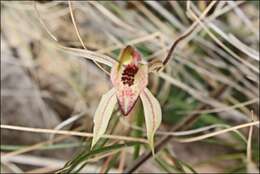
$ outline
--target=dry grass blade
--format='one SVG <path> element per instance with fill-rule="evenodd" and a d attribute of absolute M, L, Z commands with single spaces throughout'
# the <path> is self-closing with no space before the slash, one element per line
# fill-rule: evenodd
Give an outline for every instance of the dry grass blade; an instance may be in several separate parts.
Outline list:
<path fill-rule="evenodd" d="M 43 20 L 37 7 L 37 4 L 35 0 L 34 2 L 34 8 L 38 17 L 40 23 L 41 23 L 45 30 L 48 34 L 54 41 L 58 42 L 58 40 L 52 33 L 47 26 Z"/>
<path fill-rule="evenodd" d="M 259 52 L 258 52 L 251 48 L 246 45 L 239 40 L 238 38 L 231 34 L 229 34 L 229 39 L 232 44 L 233 42 L 233 45 L 237 47 L 241 50 L 251 58 L 255 59 L 255 60 L 259 61 Z"/>
<path fill-rule="evenodd" d="M 0 125 L 1 130 L 2 129 L 6 129 L 19 131 L 23 131 L 37 133 L 51 134 L 49 133 L 55 134 L 70 135 L 74 136 L 89 137 L 93 137 L 93 134 L 91 133 L 86 133 L 74 131 L 56 130 L 50 129 L 32 128 L 19 126 L 5 125 Z M 103 135 L 102 138 L 106 138 L 118 140 L 130 141 L 143 143 L 147 143 L 147 140 L 139 138 L 129 137 L 125 136 L 109 135 Z"/>
<path fill-rule="evenodd" d="M 215 108 L 226 108 L 228 107 L 224 104 L 219 102 L 207 95 L 203 94 L 203 93 L 196 90 L 190 87 L 182 82 L 175 79 L 168 75 L 168 74 L 160 72 L 159 75 L 161 78 L 166 80 L 172 84 L 180 88 L 188 93 L 198 100 L 208 105 L 210 105 L 214 107 Z M 227 109 L 229 110 L 225 110 L 233 116 L 240 120 L 247 121 L 248 119 L 248 117 L 244 114 L 243 114 L 232 108 Z"/>
<path fill-rule="evenodd" d="M 81 37 L 77 26 L 76 23 L 73 12 L 72 6 L 72 2 L 70 0 L 69 1 L 68 0 L 69 6 L 71 17 L 73 24 L 74 27 L 76 31 L 77 36 L 80 42 L 84 49 L 87 49 Z M 104 72 L 108 75 L 110 74 L 109 72 L 104 69 L 101 65 L 94 60 L 92 61 Z"/>
<path fill-rule="evenodd" d="M 54 130 L 60 130 L 69 125 L 78 120 L 85 115 L 86 112 L 81 112 L 83 113 L 80 113 L 70 117 L 70 118 L 67 119 L 62 122 L 55 127 Z M 54 136 L 54 134 L 53 134 L 51 135 L 50 135 L 49 139 L 51 140 L 53 140 Z M 52 142 L 54 141 L 50 141 Z"/>
<path fill-rule="evenodd" d="M 248 105 L 255 103 L 259 103 L 259 99 L 257 98 L 250 100 L 245 102 L 236 104 L 232 106 L 230 106 L 219 108 L 204 110 L 200 111 L 196 111 L 188 112 L 189 113 L 197 113 L 204 114 L 215 113 L 227 111 L 227 110 L 232 109 L 240 108 L 245 106 Z"/>
<path fill-rule="evenodd" d="M 199 23 L 203 28 L 216 43 L 218 44 L 230 54 L 244 64 L 248 67 L 255 71 L 255 72 L 259 73 L 259 69 L 251 64 L 240 57 L 225 45 L 212 33 L 209 29 L 196 15 L 191 9 L 188 9 L 189 14 L 197 21 L 199 22 Z"/>
<path fill-rule="evenodd" d="M 1 171 L 6 171 L 4 170 L 3 170 L 3 166 L 7 167 L 12 173 L 24 173 L 22 169 L 21 169 L 16 165 L 13 163 L 6 161 L 2 161 L 1 159 Z"/>
<path fill-rule="evenodd" d="M 252 145 L 252 140 L 253 130 L 253 126 L 250 126 L 248 135 L 247 148 L 247 173 L 259 173 L 259 168 L 258 170 L 255 164 L 252 160 L 252 149 L 251 151 Z M 251 118 L 253 122 L 253 112 L 251 112 Z"/>
<path fill-rule="evenodd" d="M 221 134 L 231 131 L 232 131 L 243 128 L 256 125 L 259 125 L 260 122 L 258 121 L 256 121 L 251 123 L 247 123 L 240 125 L 236 126 L 222 130 L 211 133 L 210 133 L 200 136 L 189 138 L 182 139 L 178 139 L 179 142 L 186 143 L 197 141 L 198 141 L 211 137 Z"/>
<path fill-rule="evenodd" d="M 38 143 L 24 148 L 22 148 L 18 150 L 8 153 L 7 153 L 3 156 L 1 157 L 6 158 L 10 158 L 10 157 L 22 154 L 28 152 L 35 150 L 36 150 L 41 147 L 45 145 L 46 145 L 56 142 L 63 140 L 66 138 L 70 137 L 70 135 L 63 135 L 65 136 L 60 136 L 53 139 Z M 83 128 L 80 127 L 74 130 L 79 130 Z"/>
<path fill-rule="evenodd" d="M 211 129 L 222 128 L 229 128 L 230 126 L 223 124 L 213 124 L 215 125 L 211 125 L 195 129 L 183 131 L 169 132 L 171 131 L 160 131 L 160 130 L 156 132 L 156 135 L 166 135 L 175 137 L 182 136 L 186 136 L 200 133 L 211 130 Z M 135 126 L 136 125 L 131 125 L 122 119 L 120 119 L 121 123 L 128 127 L 132 127 L 130 128 L 144 132 L 146 132 L 146 130 L 141 127 Z M 246 140 L 244 136 L 238 131 L 236 130 L 231 130 L 237 133 L 241 138 L 242 139 L 246 142 Z"/>
<path fill-rule="evenodd" d="M 51 158 L 41 157 L 34 156 L 30 155 L 20 155 L 18 156 L 10 157 L 9 159 L 5 159 L 4 161 L 8 161 L 20 164 L 29 165 L 31 166 L 42 167 L 31 171 L 28 171 L 28 173 L 38 173 L 42 172 L 42 173 L 46 172 L 48 173 L 63 167 L 65 163 L 65 161 Z M 112 155 L 115 152 L 111 152 L 92 158 L 91 158 L 87 161 L 91 162 L 95 162 L 105 157 Z M 82 172 L 87 172 L 93 171 L 91 172 L 98 171 L 100 168 L 98 166 L 94 165 L 89 165 L 83 169 Z M 110 171 L 116 172 L 115 168 Z M 3 155 L 5 154 L 0 154 Z"/>

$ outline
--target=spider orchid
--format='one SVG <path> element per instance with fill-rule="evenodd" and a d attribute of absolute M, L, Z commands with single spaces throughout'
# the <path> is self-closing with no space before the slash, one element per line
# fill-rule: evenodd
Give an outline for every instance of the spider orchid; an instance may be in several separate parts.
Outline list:
<path fill-rule="evenodd" d="M 163 61 L 156 59 L 154 59 L 148 63 L 143 61 L 141 54 L 137 50 L 130 46 L 128 46 L 121 51 L 118 62 L 115 60 L 108 56 L 87 50 L 65 47 L 57 43 L 55 44 L 63 50 L 69 53 L 77 56 L 81 56 L 96 62 L 102 63 L 111 67 L 110 77 L 113 87 L 113 88 L 103 95 L 94 116 L 94 131 L 91 148 L 93 147 L 106 131 L 110 119 L 117 102 L 122 114 L 127 116 L 133 108 L 138 98 L 140 97 L 143 105 L 148 142 L 154 154 L 154 134 L 159 127 L 161 122 L 162 116 L 160 104 L 147 87 L 148 81 L 148 76 L 149 72 L 157 72 L 161 70 L 166 66 L 170 59 L 172 54 L 178 43 L 191 34 L 198 24 L 194 23 L 191 27 L 174 41 L 166 57 Z"/>
<path fill-rule="evenodd" d="M 130 113 L 134 106 L 138 98 L 140 97 L 143 105 L 148 142 L 150 146 L 153 153 L 154 153 L 154 135 L 156 131 L 159 127 L 161 122 L 162 116 L 160 104 L 147 87 L 148 83 L 148 73 L 159 71 L 163 67 L 163 63 L 159 60 L 154 59 L 154 60 L 148 63 L 143 61 L 141 54 L 137 50 L 130 46 L 125 47 L 121 52 L 118 61 L 115 60 L 108 56 L 99 53 L 81 49 L 65 47 L 61 45 L 56 45 L 64 51 L 73 55 L 84 57 L 112 67 L 110 74 L 110 78 L 113 86 L 114 87 L 103 95 L 94 115 L 94 131 L 91 148 L 95 145 L 105 132 L 108 126 L 109 121 L 112 115 L 112 114 L 117 102 L 121 112 L 125 117 Z"/>
<path fill-rule="evenodd" d="M 94 118 L 94 133 L 91 147 L 93 147 L 104 133 L 105 133 L 114 108 L 118 102 L 121 113 L 126 117 L 134 107 L 137 100 L 140 96 L 143 106 L 144 110 L 145 122 L 147 130 L 147 136 L 149 144 L 153 151 L 153 141 L 154 135 L 156 131 L 160 125 L 162 116 L 159 102 L 157 100 L 147 88 L 148 80 L 148 64 L 142 60 L 140 53 L 131 46 L 127 46 L 127 47 L 123 49 L 119 57 L 119 62 L 113 62 L 110 77 L 113 87 L 113 88 L 103 95 L 95 113 Z"/>
<path fill-rule="evenodd" d="M 149 72 L 157 72 L 163 69 L 168 62 L 177 44 L 191 34 L 197 25 L 194 25 L 179 37 L 176 40 L 172 45 L 164 61 L 156 59 L 151 60 L 149 63 L 143 61 L 139 52 L 131 46 L 128 46 L 121 51 L 118 62 L 112 58 L 96 52 L 74 48 L 65 47 L 59 44 L 56 45 L 68 53 L 78 56 L 81 56 L 107 65 L 111 67 L 110 78 L 113 85 L 113 88 L 103 95 L 94 116 L 94 133 L 91 148 L 95 145 L 105 132 L 108 126 L 109 121 L 112 115 L 113 110 L 118 102 L 122 114 L 127 116 L 133 108 L 137 100 L 140 96 L 143 105 L 148 142 L 154 155 L 154 134 L 159 127 L 161 122 L 162 116 L 160 104 L 147 87 L 148 81 L 148 76 Z"/>

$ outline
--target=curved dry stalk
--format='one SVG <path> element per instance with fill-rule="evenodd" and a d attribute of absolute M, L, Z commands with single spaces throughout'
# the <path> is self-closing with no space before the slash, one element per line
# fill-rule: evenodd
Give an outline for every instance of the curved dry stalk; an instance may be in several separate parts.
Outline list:
<path fill-rule="evenodd" d="M 54 41 L 58 42 L 58 40 L 52 33 L 47 26 L 43 20 L 37 7 L 37 4 L 35 0 L 33 4 L 34 6 L 34 8 L 38 17 L 40 23 L 41 23 L 45 30 L 48 34 Z"/>
<path fill-rule="evenodd" d="M 51 133 L 53 134 L 70 135 L 74 136 L 89 137 L 93 137 L 93 134 L 91 133 L 87 133 L 74 131 L 56 130 L 50 129 L 34 128 L 18 126 L 6 125 L 0 125 L 1 130 L 2 129 L 17 130 L 26 132 L 43 133 L 47 134 Z M 147 142 L 147 140 L 140 138 L 129 137 L 125 136 L 115 135 L 109 135 L 105 134 L 101 136 L 101 138 L 105 138 L 119 140 L 130 141 L 144 143 L 146 144 Z"/>
<path fill-rule="evenodd" d="M 54 130 L 60 130 L 64 128 L 64 127 L 69 125 L 78 120 L 83 116 L 85 116 L 83 115 L 87 112 L 83 111 L 85 112 L 82 112 L 78 114 L 72 116 L 62 122 L 55 127 Z M 50 143 L 51 145 L 53 141 L 52 141 L 55 135 L 56 134 L 52 134 L 49 136 L 49 140 L 52 142 Z"/>
<path fill-rule="evenodd" d="M 166 57 L 163 61 L 163 65 L 166 66 L 169 61 L 174 50 L 179 42 L 180 42 L 192 33 L 197 26 L 198 25 L 194 23 L 194 25 L 193 25 L 184 33 L 175 40 L 170 49 Z"/>
<path fill-rule="evenodd" d="M 87 49 L 81 37 L 76 23 L 72 7 L 72 3 L 71 0 L 68 0 L 69 7 L 70 13 L 70 14 L 74 28 L 76 32 L 78 38 L 81 44 L 84 49 Z"/>
<path fill-rule="evenodd" d="M 72 7 L 72 5 L 71 0 L 68 1 L 69 5 L 70 14 L 72 21 L 74 27 L 78 38 L 80 42 L 83 47 L 83 48 L 87 50 L 87 49 L 81 37 L 77 26 L 76 23 L 73 12 Z M 110 75 L 110 73 L 106 70 L 98 63 L 94 60 L 92 61 L 104 72 L 108 75 Z"/>
<path fill-rule="evenodd" d="M 210 133 L 203 135 L 195 137 L 188 138 L 178 139 L 176 140 L 182 143 L 187 143 L 191 142 L 198 141 L 218 135 L 228 132 L 243 128 L 256 125 L 259 125 L 260 122 L 258 121 L 254 121 L 256 122 L 247 123 L 236 126 L 222 130 L 211 133 Z"/>

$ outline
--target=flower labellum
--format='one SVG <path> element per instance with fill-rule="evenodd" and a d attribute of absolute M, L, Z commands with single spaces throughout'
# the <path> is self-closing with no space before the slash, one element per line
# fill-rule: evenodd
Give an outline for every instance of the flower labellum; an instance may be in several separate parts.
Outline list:
<path fill-rule="evenodd" d="M 119 105 L 123 115 L 128 115 L 128 114 L 132 109 L 136 102 L 141 91 L 147 86 L 148 82 L 148 68 L 147 64 L 141 64 L 141 61 L 140 54 L 133 49 L 132 47 L 128 46 L 123 50 L 123 51 L 120 56 L 119 64 L 118 62 L 113 68 L 112 66 L 111 76 L 111 80 L 113 85 L 116 89 L 116 93 Z"/>
<path fill-rule="evenodd" d="M 144 109 L 145 120 L 147 131 L 147 135 L 148 141 L 153 151 L 153 138 L 156 131 L 160 125 L 162 116 L 161 111 L 160 104 L 152 94 L 146 87 L 148 83 L 148 64 L 142 61 L 140 53 L 131 46 L 128 46 L 122 50 L 119 58 L 119 62 L 113 64 L 110 76 L 111 76 L 111 81 L 113 85 L 112 89 L 102 96 L 102 98 L 96 111 L 94 117 L 94 134 L 92 142 L 92 148 L 98 140 L 105 132 L 117 100 L 122 114 L 125 116 L 127 116 L 133 108 L 139 96 L 140 96 Z"/>

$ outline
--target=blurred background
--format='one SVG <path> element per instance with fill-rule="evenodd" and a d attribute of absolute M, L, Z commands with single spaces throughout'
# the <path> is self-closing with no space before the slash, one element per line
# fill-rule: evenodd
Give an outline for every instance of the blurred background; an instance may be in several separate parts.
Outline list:
<path fill-rule="evenodd" d="M 45 1 L 37 2 L 37 11 L 33 1 L 1 1 L 1 124 L 44 129 L 92 132 L 93 122 L 93 115 L 101 97 L 111 86 L 109 76 L 89 60 L 66 53 L 57 47 L 45 27 L 57 38 L 59 43 L 65 46 L 83 49 L 72 21 L 68 1 Z M 178 45 L 163 73 L 150 75 L 149 88 L 160 102 L 163 114 L 163 121 L 156 135 L 157 142 L 164 136 L 170 134 L 172 128 L 191 116 L 196 119 L 191 121 L 186 129 L 191 130 L 213 126 L 197 134 L 189 134 L 188 137 L 204 135 L 226 128 L 259 120 L 259 1 L 218 1 L 190 35 Z M 194 21 L 207 9 L 210 1 L 189 2 L 185 1 L 143 1 L 72 1 L 71 6 L 80 35 L 88 50 L 111 56 L 116 59 L 121 49 L 128 45 L 133 45 L 142 53 L 145 60 L 164 59 L 172 43 L 191 26 Z M 1 172 L 22 173 L 48 173 L 62 168 L 66 162 L 71 161 L 68 168 L 72 169 L 86 163 L 80 172 L 122 172 L 132 166 L 149 147 L 139 143 L 124 148 L 112 146 L 122 141 L 108 140 L 100 142 L 100 151 L 90 155 L 89 147 L 90 138 L 27 132 L 1 128 Z M 246 173 L 259 173 L 259 122 L 250 136 L 248 126 L 235 132 L 229 132 L 185 144 L 177 139 L 187 137 L 171 135 L 171 139 L 165 143 L 156 157 L 140 163 L 140 167 L 135 172 L 157 172 L 176 173 L 181 172 Z M 145 127 L 140 113 L 141 121 L 132 115 L 126 118 L 116 112 L 110 121 L 109 134 L 145 138 Z M 103 146 L 111 146 L 108 151 L 104 151 Z M 81 153 L 86 155 L 78 160 Z M 108 72 L 110 67 L 103 66 Z"/>

